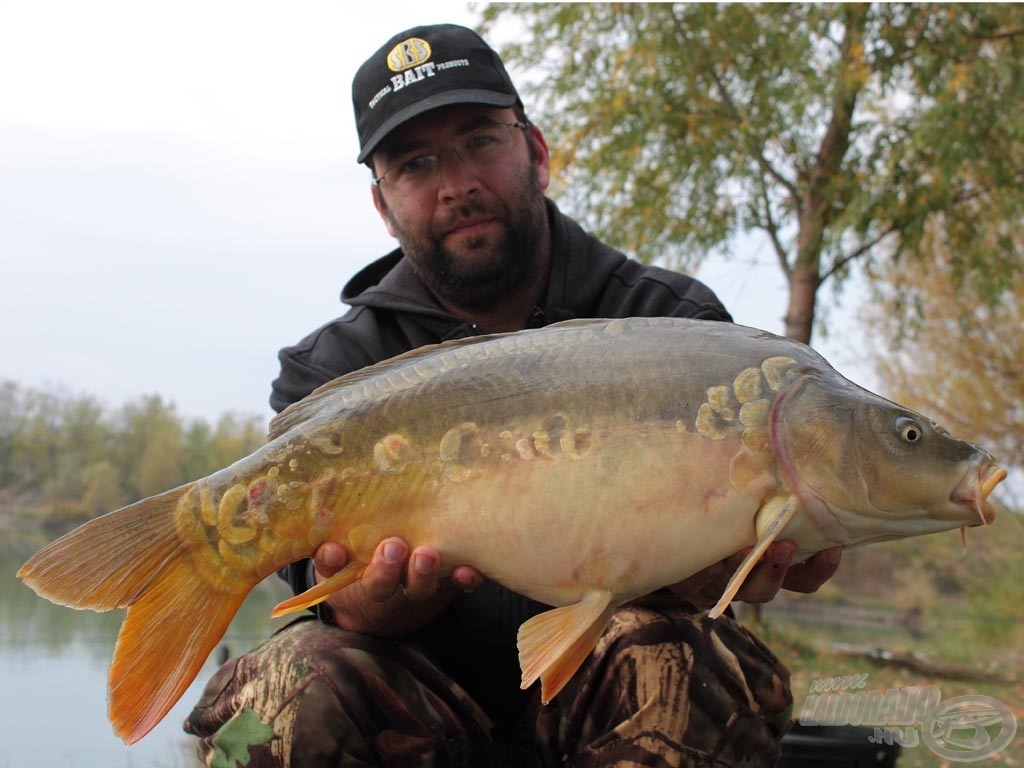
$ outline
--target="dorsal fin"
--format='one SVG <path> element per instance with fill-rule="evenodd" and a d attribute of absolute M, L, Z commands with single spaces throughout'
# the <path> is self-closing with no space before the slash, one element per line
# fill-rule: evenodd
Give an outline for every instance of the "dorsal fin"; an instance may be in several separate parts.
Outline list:
<path fill-rule="evenodd" d="M 414 359 L 428 357 L 441 348 L 471 345 L 493 337 L 487 336 L 477 336 L 422 347 L 348 373 L 321 385 L 301 400 L 289 406 L 272 420 L 269 426 L 268 440 L 273 440 L 297 426 L 319 415 L 324 401 L 331 399 L 339 390 L 357 386 L 371 379 L 385 376 Z"/>
<path fill-rule="evenodd" d="M 340 389 L 357 387 L 373 379 L 383 380 L 397 370 L 417 361 L 435 363 L 424 374 L 423 367 L 416 368 L 416 374 L 425 380 L 444 370 L 443 357 L 444 353 L 461 348 L 483 344 L 498 338 L 524 333 L 519 331 L 509 333 L 480 335 L 424 346 L 352 372 L 325 383 L 301 400 L 291 405 L 275 417 L 270 423 L 268 440 L 274 440 L 299 425 L 323 414 L 322 408 L 325 401 L 335 398 Z M 592 319 L 573 319 L 530 331 L 534 333 L 545 330 L 605 324 L 608 320 Z M 353 392 L 353 404 L 366 400 Z"/>

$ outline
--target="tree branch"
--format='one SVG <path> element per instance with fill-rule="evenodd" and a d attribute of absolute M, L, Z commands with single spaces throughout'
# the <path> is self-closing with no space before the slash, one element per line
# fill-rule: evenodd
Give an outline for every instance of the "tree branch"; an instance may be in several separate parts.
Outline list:
<path fill-rule="evenodd" d="M 874 238 L 864 243 L 859 247 L 850 253 L 837 259 L 821 277 L 821 282 L 823 283 L 840 271 L 848 264 L 864 255 L 867 252 L 878 245 L 881 241 L 900 230 L 899 226 L 893 224 L 888 227 L 882 232 Z"/>
<path fill-rule="evenodd" d="M 768 189 L 763 177 L 759 179 L 761 191 L 761 201 L 763 205 L 765 217 L 765 228 L 777 256 L 781 268 L 788 282 L 790 275 L 790 265 L 787 257 L 787 253 L 778 235 L 778 226 L 773 217 Z"/>
<path fill-rule="evenodd" d="M 752 137 L 748 137 L 748 150 L 763 172 L 782 186 L 793 200 L 795 207 L 799 209 L 800 199 L 799 192 L 795 184 L 790 181 L 769 162 L 764 152 L 764 143 L 756 141 Z M 726 86 L 713 66 L 708 66 L 704 70 L 713 81 L 728 112 L 738 124 L 742 125 L 746 121 L 746 117 L 732 98 Z M 673 7 L 671 15 L 678 34 L 690 44 L 697 45 L 688 33 L 687 29 L 680 21 Z M 712 57 L 704 57 L 705 61 Z"/>
<path fill-rule="evenodd" d="M 972 35 L 975 39 L 984 40 L 1002 40 L 1014 38 L 1020 36 L 1024 36 L 1024 27 L 1017 27 L 989 34 Z"/>

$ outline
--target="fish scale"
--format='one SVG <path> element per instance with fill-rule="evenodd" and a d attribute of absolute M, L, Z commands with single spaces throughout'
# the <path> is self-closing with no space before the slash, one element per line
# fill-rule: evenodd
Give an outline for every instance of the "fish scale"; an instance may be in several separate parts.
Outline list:
<path fill-rule="evenodd" d="M 327 540 L 342 543 L 350 561 L 339 573 L 275 608 L 275 615 L 312 606 L 359 579 L 379 542 L 389 535 L 438 549 L 443 570 L 466 564 L 515 591 L 554 607 L 524 623 L 518 637 L 524 688 L 540 680 L 544 702 L 555 696 L 590 651 L 616 607 L 637 596 L 675 583 L 737 552 L 752 548 L 710 615 L 718 617 L 772 541 L 793 539 L 800 559 L 823 549 L 990 523 L 996 513 L 986 497 L 1006 474 L 987 453 L 940 430 L 933 422 L 847 382 L 809 347 L 754 329 L 703 320 L 635 319 L 574 321 L 517 333 L 479 337 L 423 348 L 330 382 L 274 419 L 266 446 L 206 478 L 97 518 L 40 550 L 18 573 L 41 596 L 75 608 L 128 608 L 109 673 L 109 715 L 116 733 L 130 743 L 146 734 L 184 692 L 252 587 L 288 562 L 309 557 Z"/>

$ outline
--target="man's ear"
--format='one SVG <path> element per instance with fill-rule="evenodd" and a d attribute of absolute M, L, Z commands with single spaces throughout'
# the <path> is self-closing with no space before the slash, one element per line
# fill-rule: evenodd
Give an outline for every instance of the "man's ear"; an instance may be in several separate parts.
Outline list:
<path fill-rule="evenodd" d="M 371 192 L 374 206 L 384 223 L 388 233 L 391 237 L 398 238 L 392 226 L 388 213 L 386 204 L 382 198 L 380 189 L 377 184 L 371 183 Z"/>
<path fill-rule="evenodd" d="M 550 182 L 550 157 L 549 150 L 543 135 L 539 128 L 531 123 L 528 128 L 535 143 L 536 151 L 536 158 L 538 178 L 542 189 L 547 189 Z"/>

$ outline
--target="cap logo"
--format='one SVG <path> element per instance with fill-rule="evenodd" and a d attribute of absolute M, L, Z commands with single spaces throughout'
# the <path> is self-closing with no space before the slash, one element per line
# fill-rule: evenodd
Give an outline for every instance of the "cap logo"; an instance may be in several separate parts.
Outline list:
<path fill-rule="evenodd" d="M 399 43 L 387 54 L 387 63 L 390 70 L 397 73 L 422 64 L 430 59 L 432 51 L 428 42 L 422 39 L 413 37 Z"/>
<path fill-rule="evenodd" d="M 427 111 L 459 104 L 478 104 L 505 109 L 521 102 L 498 54 L 472 29 L 452 24 L 415 26 L 391 37 L 360 67 L 353 81 L 352 95 L 360 144 L 359 162 L 364 162 L 391 131 Z"/>

